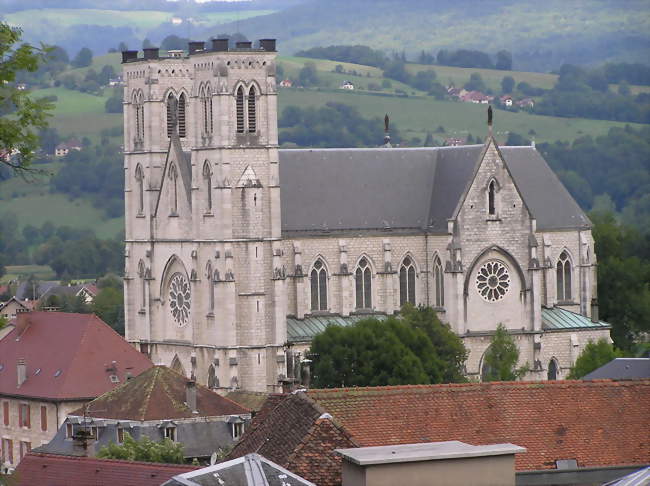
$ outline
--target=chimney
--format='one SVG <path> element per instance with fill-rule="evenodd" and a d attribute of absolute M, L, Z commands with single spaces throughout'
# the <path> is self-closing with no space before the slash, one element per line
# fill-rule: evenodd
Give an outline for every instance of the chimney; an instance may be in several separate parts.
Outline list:
<path fill-rule="evenodd" d="M 159 48 L 155 47 L 149 47 L 151 48 L 146 48 L 142 51 L 144 51 L 144 58 L 145 60 L 158 59 L 159 55 Z"/>
<path fill-rule="evenodd" d="M 276 39 L 261 39 L 259 40 L 260 48 L 266 51 L 271 52 L 275 52 L 276 50 Z"/>
<path fill-rule="evenodd" d="M 196 381 L 193 379 L 191 379 L 186 381 L 186 402 L 188 407 L 189 407 L 193 414 L 198 414 L 197 405 L 197 398 Z"/>
<path fill-rule="evenodd" d="M 27 373 L 25 359 L 23 358 L 19 358 L 17 364 L 17 386 L 18 388 L 25 382 L 27 377 Z"/>
<path fill-rule="evenodd" d="M 214 51 L 223 52 L 228 51 L 228 43 L 229 43 L 228 39 L 212 39 L 212 50 Z"/>
<path fill-rule="evenodd" d="M 190 55 L 191 55 L 204 50 L 205 46 L 205 42 L 201 41 L 190 41 L 188 50 Z"/>
<path fill-rule="evenodd" d="M 596 298 L 591 299 L 591 320 L 594 324 L 599 322 L 599 310 L 598 302 Z"/>
<path fill-rule="evenodd" d="M 125 50 L 127 51 L 122 51 L 122 63 L 126 63 L 135 60 L 137 60 L 138 52 L 137 50 Z"/>
<path fill-rule="evenodd" d="M 236 42 L 236 48 L 239 49 L 251 49 L 252 47 L 252 42 L 248 41 L 239 41 L 241 42 Z"/>

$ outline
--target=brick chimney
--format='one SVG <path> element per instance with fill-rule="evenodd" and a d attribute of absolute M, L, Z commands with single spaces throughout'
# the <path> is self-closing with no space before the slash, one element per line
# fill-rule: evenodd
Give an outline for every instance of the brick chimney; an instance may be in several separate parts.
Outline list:
<path fill-rule="evenodd" d="M 17 386 L 19 389 L 21 385 L 26 381 L 27 377 L 27 372 L 25 360 L 24 358 L 19 358 L 17 364 Z"/>
<path fill-rule="evenodd" d="M 198 414 L 197 405 L 197 398 L 196 381 L 193 379 L 191 379 L 186 381 L 186 402 L 188 407 L 189 407 L 193 414 Z"/>

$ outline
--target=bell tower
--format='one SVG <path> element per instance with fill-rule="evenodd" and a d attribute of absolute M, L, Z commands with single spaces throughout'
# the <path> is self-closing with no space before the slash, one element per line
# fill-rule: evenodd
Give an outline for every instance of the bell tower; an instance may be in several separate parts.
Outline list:
<path fill-rule="evenodd" d="M 263 39 L 256 43 L 239 42 L 231 49 L 226 39 L 213 39 L 207 47 L 205 42 L 190 42 L 187 51 L 170 51 L 163 57 L 157 48 L 145 49 L 142 58 L 137 51 L 123 51 L 124 91 L 124 124 L 126 231 L 125 277 L 126 338 L 157 362 L 175 366 L 205 384 L 221 390 L 237 388 L 261 391 L 277 391 L 285 374 L 283 346 L 286 341 L 286 294 L 284 274 L 278 267 L 281 254 L 280 198 L 277 135 L 277 100 L 275 70 L 275 40 Z"/>

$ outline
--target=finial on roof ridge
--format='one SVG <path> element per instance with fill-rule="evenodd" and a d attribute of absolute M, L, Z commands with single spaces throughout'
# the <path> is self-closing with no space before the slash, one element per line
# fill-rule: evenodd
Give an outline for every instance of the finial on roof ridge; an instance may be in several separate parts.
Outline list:
<path fill-rule="evenodd" d="M 387 113 L 384 118 L 385 131 L 384 136 L 384 140 L 383 147 L 386 148 L 391 148 L 392 146 L 390 142 L 390 138 L 389 125 L 390 121 L 389 116 Z"/>

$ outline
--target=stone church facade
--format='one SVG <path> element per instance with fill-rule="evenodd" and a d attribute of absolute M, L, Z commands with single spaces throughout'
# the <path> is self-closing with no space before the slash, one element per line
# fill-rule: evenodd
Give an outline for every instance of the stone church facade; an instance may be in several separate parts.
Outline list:
<path fill-rule="evenodd" d="M 235 388 L 278 392 L 294 373 L 291 363 L 299 352 L 303 357 L 313 334 L 330 320 L 346 325 L 366 315 L 392 315 L 406 302 L 431 306 L 463 339 L 470 352 L 466 366 L 468 375 L 480 375 L 483 355 L 499 322 L 513 333 L 533 379 L 563 378 L 588 340 L 609 336 L 609 326 L 597 319 L 596 263 L 589 221 L 534 147 L 499 147 L 490 134 L 484 145 L 411 149 L 394 148 L 356 149 L 278 150 L 275 40 L 261 40 L 257 48 L 245 42 L 230 50 L 226 41 L 214 40 L 209 47 L 200 41 L 190 43 L 189 54 L 175 53 L 163 58 L 156 49 L 123 52 L 124 81 L 126 245 L 125 256 L 126 338 L 154 361 L 172 367 L 220 391 Z"/>

